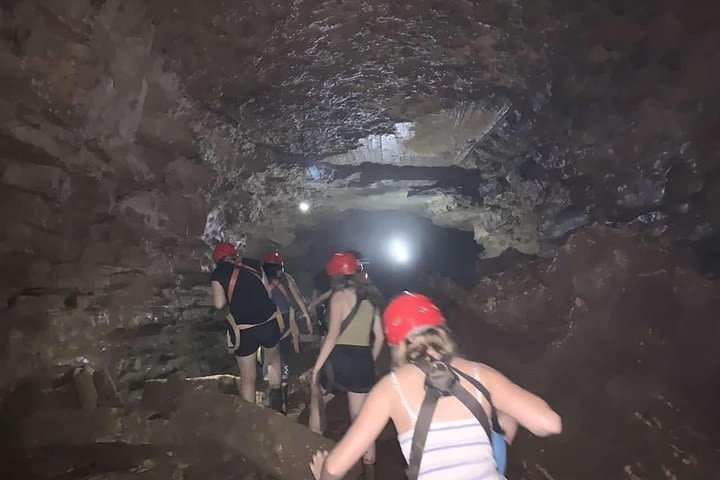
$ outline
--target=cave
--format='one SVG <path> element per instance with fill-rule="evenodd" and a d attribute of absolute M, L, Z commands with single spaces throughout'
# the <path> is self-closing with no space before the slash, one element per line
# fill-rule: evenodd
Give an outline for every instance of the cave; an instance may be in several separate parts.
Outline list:
<path fill-rule="evenodd" d="M 522 432 L 510 450 L 508 478 L 531 480 L 712 480 L 720 473 L 720 321 L 720 2 L 708 0 L 638 2 L 587 0 L 237 0 L 1 0 L 0 11 L 0 193 L 4 227 L 0 241 L 2 320 L 0 327 L 0 448 L 5 479 L 309 479 L 307 446 L 293 438 L 307 438 L 307 372 L 293 374 L 294 414 L 262 424 L 263 407 L 243 406 L 232 386 L 237 367 L 223 344 L 224 325 L 213 310 L 208 281 L 214 244 L 228 240 L 253 259 L 272 249 L 279 251 L 308 298 L 330 253 L 350 249 L 361 253 L 369 275 L 387 299 L 406 289 L 425 293 L 441 306 L 465 356 L 491 365 L 545 398 L 563 416 L 563 434 L 543 440 Z M 378 479 L 402 479 L 406 468 L 390 426 L 379 438 Z M 326 439 L 312 437 L 314 444 L 331 446 L 348 429 L 347 413 L 338 408 Z M 308 370 L 317 345 L 308 341 L 296 365 Z"/>

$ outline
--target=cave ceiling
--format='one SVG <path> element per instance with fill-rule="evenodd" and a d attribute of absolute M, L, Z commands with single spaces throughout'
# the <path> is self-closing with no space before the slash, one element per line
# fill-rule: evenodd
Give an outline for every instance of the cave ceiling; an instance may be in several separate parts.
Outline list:
<path fill-rule="evenodd" d="M 705 1 L 703 13 L 664 0 L 651 10 L 632 2 L 508 1 L 270 1 L 74 1 L 69 9 L 56 2 L 10 3 L 4 9 L 4 30 L 31 75 L 53 65 L 52 75 L 34 77 L 35 95 L 51 104 L 52 122 L 45 111 L 42 122 L 79 126 L 79 142 L 98 144 L 84 160 L 88 169 L 100 168 L 95 152 L 114 158 L 115 151 L 132 143 L 130 173 L 136 178 L 148 168 L 131 162 L 151 151 L 211 167 L 216 176 L 185 175 L 184 182 L 200 183 L 209 214 L 203 237 L 291 244 L 297 228 L 352 209 L 382 210 L 401 209 L 430 218 L 436 225 L 470 231 L 489 257 L 511 247 L 532 255 L 553 252 L 570 231 L 591 223 L 629 224 L 647 233 L 692 241 L 716 231 L 720 225 L 710 208 L 720 194 L 717 184 L 717 144 L 711 132 L 717 127 L 718 33 L 710 20 L 719 8 Z M 147 217 L 146 198 L 118 190 L 116 202 Z M 46 50 L 39 29 L 48 27 L 76 45 Z M 12 135 L 46 150 L 54 149 L 23 125 L 12 125 Z M 310 213 L 302 216 L 296 208 L 301 199 L 313 204 Z M 99 63 L 103 73 L 86 72 Z M 163 214 L 145 221 L 163 222 Z"/>
<path fill-rule="evenodd" d="M 156 28 L 154 45 L 194 99 L 206 105 L 243 157 L 244 187 L 217 185 L 227 224 L 210 226 L 211 231 L 255 236 L 288 245 L 294 228 L 349 209 L 407 209 L 440 225 L 471 231 L 490 257 L 511 246 L 526 253 L 550 253 L 569 232 L 588 223 L 629 223 L 653 234 L 670 232 L 681 239 L 696 238 L 715 228 L 702 201 L 693 202 L 692 193 L 668 196 L 668 186 L 677 172 L 684 180 L 702 176 L 712 154 L 698 150 L 700 124 L 713 83 L 702 79 L 711 55 L 698 39 L 718 38 L 707 25 L 667 1 L 654 14 L 629 2 L 512 2 L 508 1 L 318 2 L 188 2 L 179 5 L 153 1 L 147 6 Z M 312 201 L 312 214 L 302 217 L 295 208 L 299 200 Z M 451 168 L 464 169 L 464 182 L 446 183 Z M 229 219 L 242 217 L 254 226 L 236 225 Z"/>

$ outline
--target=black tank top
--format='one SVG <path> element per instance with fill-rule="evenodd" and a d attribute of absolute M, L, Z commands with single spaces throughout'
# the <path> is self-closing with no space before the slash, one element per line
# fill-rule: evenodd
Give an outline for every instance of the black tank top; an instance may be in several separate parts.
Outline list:
<path fill-rule="evenodd" d="M 267 320 L 276 312 L 276 308 L 261 280 L 253 273 L 245 268 L 240 268 L 233 296 L 230 305 L 230 312 L 238 324 L 252 325 L 261 323 Z M 220 262 L 211 274 L 210 281 L 217 281 L 222 287 L 227 298 L 229 284 L 235 265 L 228 262 Z M 242 259 L 243 263 L 257 272 L 261 275 L 261 265 L 259 261 L 248 259 Z"/>

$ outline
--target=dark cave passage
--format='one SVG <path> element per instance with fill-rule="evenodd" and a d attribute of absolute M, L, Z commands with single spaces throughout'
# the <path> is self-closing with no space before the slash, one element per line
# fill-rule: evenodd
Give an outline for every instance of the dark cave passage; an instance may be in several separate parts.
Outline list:
<path fill-rule="evenodd" d="M 475 260 L 482 251 L 482 247 L 474 241 L 472 233 L 438 227 L 425 218 L 421 218 L 399 211 L 366 212 L 362 211 L 347 211 L 333 221 L 316 225 L 312 229 L 297 231 L 296 243 L 306 245 L 304 254 L 288 261 L 288 269 L 292 272 L 311 272 L 315 275 L 324 269 L 328 256 L 334 252 L 348 250 L 356 250 L 367 264 L 365 268 L 378 287 L 388 299 L 404 290 L 425 290 L 430 276 L 441 276 L 449 278 L 466 288 L 473 285 L 476 275 L 474 269 Z"/>

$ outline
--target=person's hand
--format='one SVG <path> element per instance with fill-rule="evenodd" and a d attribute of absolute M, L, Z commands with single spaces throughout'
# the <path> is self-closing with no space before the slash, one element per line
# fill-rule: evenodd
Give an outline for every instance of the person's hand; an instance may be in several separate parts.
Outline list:
<path fill-rule="evenodd" d="M 329 453 L 325 450 L 318 450 L 313 456 L 312 460 L 309 465 L 312 473 L 315 479 L 318 480 L 321 478 L 323 467 Z"/>

